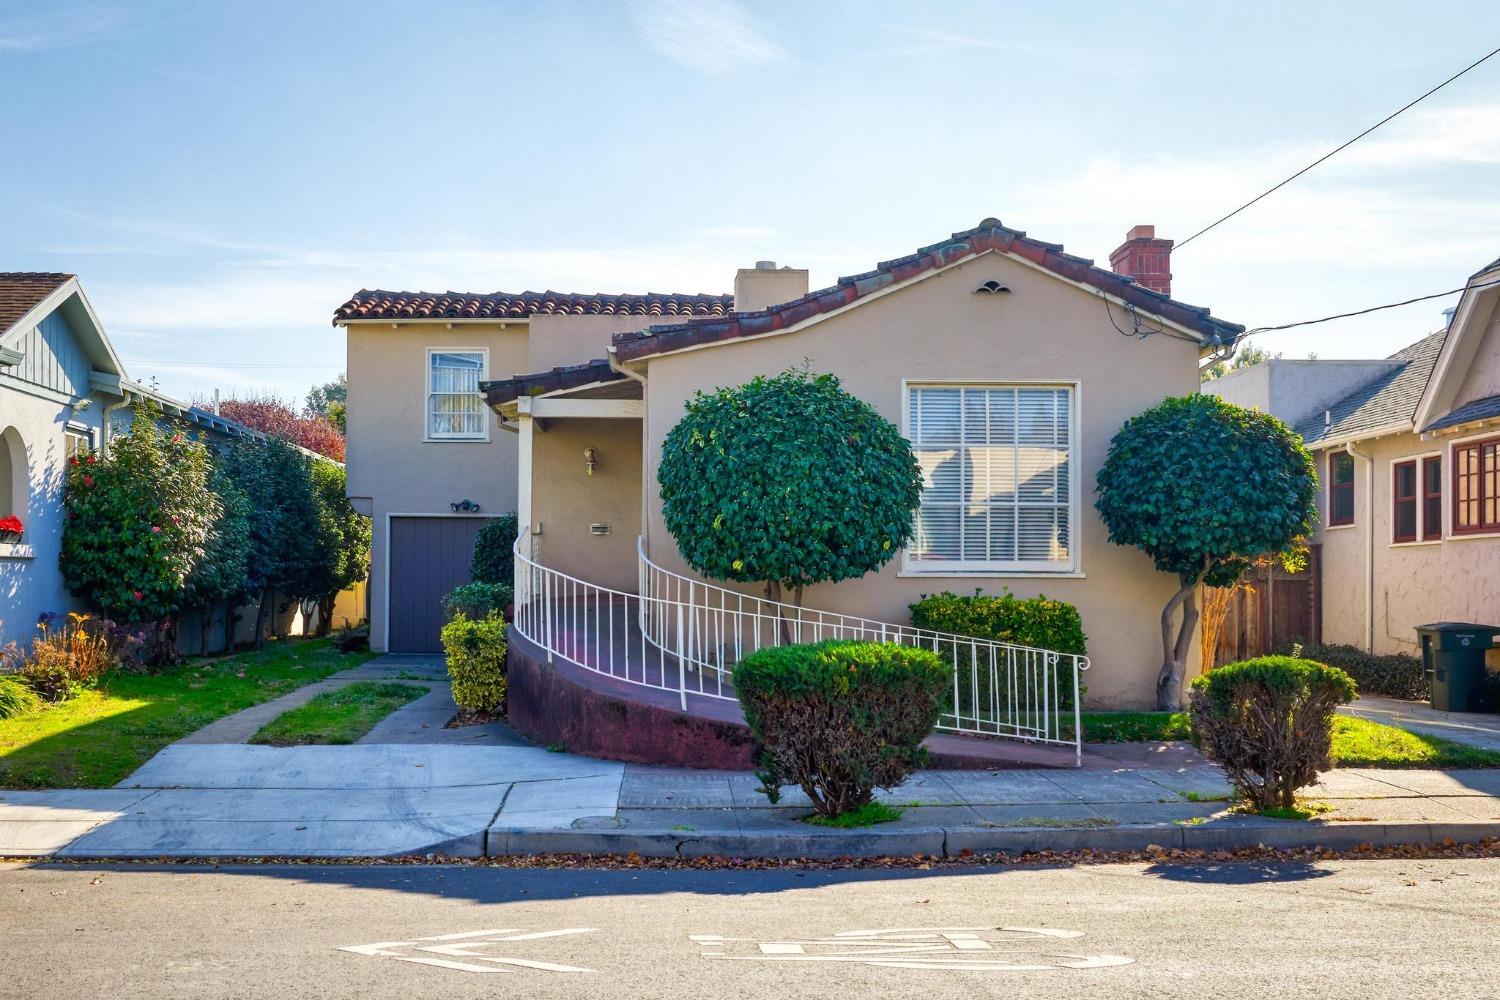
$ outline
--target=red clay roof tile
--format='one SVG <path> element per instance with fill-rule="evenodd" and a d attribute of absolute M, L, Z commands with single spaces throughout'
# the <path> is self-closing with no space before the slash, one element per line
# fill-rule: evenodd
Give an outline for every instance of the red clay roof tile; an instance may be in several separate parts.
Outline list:
<path fill-rule="evenodd" d="M 363 289 L 335 311 L 334 324 L 354 320 L 493 319 L 521 318 L 536 315 L 625 315 L 647 317 L 723 316 L 732 310 L 733 295 L 722 294 L 647 293 L 643 294 L 579 294 L 550 291 L 513 293 L 405 292 Z"/>

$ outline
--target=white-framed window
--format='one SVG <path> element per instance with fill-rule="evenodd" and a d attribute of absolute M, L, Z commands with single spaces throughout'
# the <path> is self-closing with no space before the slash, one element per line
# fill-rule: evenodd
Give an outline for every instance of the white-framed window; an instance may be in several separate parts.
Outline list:
<path fill-rule="evenodd" d="M 914 540 L 905 555 L 906 571 L 942 573 L 1066 573 L 1077 572 L 1076 385 L 1064 383 L 971 384 L 907 383 L 906 428 L 925 480 Z"/>
<path fill-rule="evenodd" d="M 427 351 L 427 374 L 426 437 L 432 440 L 488 440 L 488 425 L 485 402 L 478 388 L 487 368 L 487 351 L 483 349 L 462 349 L 432 348 Z"/>
<path fill-rule="evenodd" d="M 93 429 L 83 425 L 67 424 L 64 429 L 65 457 L 69 459 L 82 456 L 94 450 L 94 433 Z"/>

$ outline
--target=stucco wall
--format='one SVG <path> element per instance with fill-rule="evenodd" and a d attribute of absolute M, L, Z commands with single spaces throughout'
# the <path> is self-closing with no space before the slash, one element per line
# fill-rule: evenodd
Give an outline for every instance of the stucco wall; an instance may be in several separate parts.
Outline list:
<path fill-rule="evenodd" d="M 1270 359 L 1249 368 L 1238 370 L 1204 384 L 1203 389 L 1238 405 L 1258 408 L 1295 427 L 1305 421 L 1319 416 L 1329 407 L 1363 385 L 1400 366 L 1387 361 Z"/>
<path fill-rule="evenodd" d="M 879 572 L 857 581 L 808 589 L 804 604 L 898 622 L 908 620 L 908 605 L 926 592 L 1009 589 L 1022 597 L 1041 593 L 1077 604 L 1081 612 L 1094 665 L 1086 677 L 1089 703 L 1096 706 L 1147 706 L 1153 704 L 1154 678 L 1160 664 L 1159 612 L 1176 588 L 1175 579 L 1156 572 L 1148 558 L 1136 549 L 1112 545 L 1093 507 L 1094 481 L 1112 437 L 1125 420 L 1169 396 L 1197 391 L 1197 345 L 1162 333 L 1142 340 L 1121 335 L 1109 322 L 1102 299 L 1014 261 L 990 253 L 796 333 L 652 358 L 648 367 L 646 488 L 648 541 L 653 558 L 672 569 L 686 570 L 664 525 L 655 486 L 662 440 L 695 390 L 742 383 L 757 374 L 773 374 L 806 360 L 814 370 L 837 373 L 847 389 L 899 424 L 902 418 L 903 379 L 1014 380 L 1075 380 L 1079 383 L 1080 449 L 1075 474 L 1080 485 L 1079 576 L 902 576 L 900 555 Z M 1013 289 L 1009 295 L 974 294 L 975 287 L 993 279 Z M 1124 324 L 1124 312 L 1115 308 L 1115 323 Z"/>
<path fill-rule="evenodd" d="M 564 419 L 547 421 L 546 430 L 533 433 L 533 525 L 542 527 L 535 550 L 542 565 L 599 585 L 632 593 L 637 590 L 636 541 L 641 525 L 641 421 L 626 419 Z M 593 476 L 586 473 L 584 452 L 592 446 L 597 452 L 597 465 Z M 604 523 L 610 526 L 609 535 L 595 536 L 589 532 L 592 523 Z"/>
<path fill-rule="evenodd" d="M 498 377 L 543 371 L 553 367 L 577 364 L 590 360 L 604 358 L 613 333 L 640 330 L 653 323 L 675 322 L 675 318 L 656 318 L 636 316 L 533 316 L 530 321 L 529 355 L 524 368 L 493 376 Z"/>
<path fill-rule="evenodd" d="M 1326 496 L 1319 495 L 1319 509 L 1323 522 L 1316 537 L 1322 544 L 1324 640 L 1365 646 L 1366 585 L 1365 552 L 1367 526 L 1373 523 L 1374 598 L 1373 641 L 1375 652 L 1416 652 L 1415 625 L 1444 620 L 1500 624 L 1500 536 L 1451 536 L 1451 439 L 1423 441 L 1415 434 L 1405 433 L 1358 443 L 1355 450 L 1373 456 L 1373 521 L 1366 503 L 1369 496 L 1368 463 L 1361 459 L 1356 462 L 1355 525 L 1330 528 L 1326 527 Z M 1392 463 L 1438 452 L 1444 460 L 1444 537 L 1441 541 L 1394 544 L 1392 540 Z M 1325 452 L 1317 454 L 1321 476 L 1328 466 Z"/>
<path fill-rule="evenodd" d="M 21 517 L 26 528 L 20 546 L 0 545 L 0 644 L 13 640 L 25 643 L 32 637 L 38 615 L 44 612 L 65 612 L 78 606 L 63 584 L 59 558 L 64 521 L 61 496 L 65 461 L 64 426 L 70 421 L 93 428 L 97 441 L 102 403 L 97 403 L 73 416 L 67 404 L 20 391 L 13 380 L 0 375 L 0 443 L 0 447 L 10 447 L 13 465 L 25 487 L 25 502 L 10 510 L 0 510 L 0 517 L 13 513 Z"/>

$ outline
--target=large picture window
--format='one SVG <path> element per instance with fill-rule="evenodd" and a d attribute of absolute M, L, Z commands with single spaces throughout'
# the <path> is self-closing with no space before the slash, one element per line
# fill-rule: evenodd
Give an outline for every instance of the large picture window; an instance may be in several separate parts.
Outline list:
<path fill-rule="evenodd" d="M 915 538 L 907 553 L 907 568 L 920 572 L 1064 572 L 1076 569 L 1076 512 L 1073 507 L 1074 443 L 1074 390 L 1070 386 L 914 385 L 908 387 L 907 430 L 925 479 Z"/>
<path fill-rule="evenodd" d="M 1330 526 L 1350 525 L 1354 523 L 1354 486 L 1355 470 L 1353 457 L 1346 452 L 1334 452 L 1329 455 L 1328 483 L 1326 490 L 1328 507 L 1326 523 Z"/>
<path fill-rule="evenodd" d="M 1453 515 L 1452 530 L 1454 534 L 1500 531 L 1500 509 L 1496 508 L 1500 500 L 1500 438 L 1457 445 L 1453 448 L 1454 480 Z"/>
<path fill-rule="evenodd" d="M 485 353 L 480 350 L 430 350 L 428 356 L 427 437 L 440 440 L 484 440 L 487 436 L 486 407 L 478 387 L 485 370 Z"/>

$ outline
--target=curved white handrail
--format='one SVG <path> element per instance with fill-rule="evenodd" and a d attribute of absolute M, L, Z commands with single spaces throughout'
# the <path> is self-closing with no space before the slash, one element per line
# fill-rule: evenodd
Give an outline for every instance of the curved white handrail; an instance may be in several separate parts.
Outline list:
<path fill-rule="evenodd" d="M 743 655 L 769 646 L 837 639 L 894 642 L 935 651 L 949 663 L 954 674 L 949 703 L 937 726 L 940 730 L 994 736 L 1072 747 L 1081 762 L 1080 673 L 1089 667 L 1088 657 L 806 608 L 745 594 L 670 571 L 652 562 L 638 537 L 638 592 L 633 594 L 595 584 L 541 565 L 532 555 L 532 535 L 523 532 L 515 541 L 515 629 L 548 655 L 624 681 L 677 694 L 684 712 L 690 695 L 735 701 L 728 674 Z"/>

